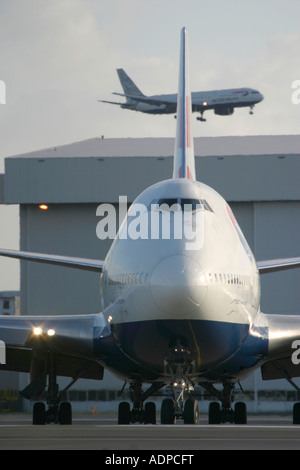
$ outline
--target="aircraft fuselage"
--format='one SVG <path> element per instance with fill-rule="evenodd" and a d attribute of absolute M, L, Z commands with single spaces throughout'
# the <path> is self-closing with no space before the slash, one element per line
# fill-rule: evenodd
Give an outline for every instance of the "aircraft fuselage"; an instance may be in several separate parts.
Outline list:
<path fill-rule="evenodd" d="M 101 288 L 104 315 L 110 326 L 112 336 L 120 351 L 119 365 L 113 364 L 113 371 L 120 375 L 124 374 L 126 360 L 136 364 L 136 375 L 142 375 L 143 380 L 160 380 L 166 373 L 165 367 L 167 358 L 180 348 L 187 355 L 192 366 L 189 371 L 190 378 L 199 380 L 216 380 L 216 377 L 235 376 L 243 370 L 242 346 L 249 347 L 249 334 L 253 342 L 253 365 L 258 362 L 257 350 L 264 342 L 261 328 L 253 334 L 253 327 L 259 316 L 260 287 L 258 273 L 254 258 L 225 200 L 215 191 L 204 184 L 186 179 L 174 179 L 158 183 L 145 190 L 133 203 L 106 258 L 101 280 Z M 179 208 L 188 205 L 191 220 L 189 233 L 176 232 L 184 213 Z M 178 204 L 179 217 L 175 228 L 176 211 L 168 210 L 174 202 Z M 193 242 L 191 237 L 192 231 L 195 237 Z"/>

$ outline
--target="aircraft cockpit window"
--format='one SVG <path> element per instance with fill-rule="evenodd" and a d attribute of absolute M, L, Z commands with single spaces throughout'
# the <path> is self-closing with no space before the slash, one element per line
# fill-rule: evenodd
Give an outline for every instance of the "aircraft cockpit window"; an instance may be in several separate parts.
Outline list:
<path fill-rule="evenodd" d="M 164 198 L 160 199 L 154 199 L 148 207 L 149 211 L 152 205 L 156 205 L 158 210 L 172 210 L 191 211 L 189 210 L 195 211 L 201 209 L 205 209 L 203 202 L 198 199 L 182 198 Z"/>

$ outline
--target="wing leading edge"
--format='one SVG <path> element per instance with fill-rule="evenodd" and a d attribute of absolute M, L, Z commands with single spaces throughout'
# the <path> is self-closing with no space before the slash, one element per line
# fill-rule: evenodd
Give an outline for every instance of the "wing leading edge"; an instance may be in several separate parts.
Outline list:
<path fill-rule="evenodd" d="M 96 272 L 100 273 L 102 270 L 104 262 L 103 260 L 91 259 L 47 254 L 31 252 L 12 250 L 4 249 L 0 249 L 0 256 L 2 256 L 28 261 L 32 261 L 37 262 L 78 269 Z"/>
<path fill-rule="evenodd" d="M 260 274 L 264 274 L 274 272 L 291 269 L 298 268 L 300 267 L 300 257 L 295 257 L 293 258 L 285 258 L 269 260 L 261 261 L 257 262 L 257 266 Z"/>

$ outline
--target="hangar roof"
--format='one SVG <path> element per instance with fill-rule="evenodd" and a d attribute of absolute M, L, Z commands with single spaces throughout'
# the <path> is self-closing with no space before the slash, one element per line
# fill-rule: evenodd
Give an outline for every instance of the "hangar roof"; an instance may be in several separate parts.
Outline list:
<path fill-rule="evenodd" d="M 174 138 L 122 138 L 106 139 L 102 137 L 98 137 L 55 147 L 48 148 L 10 157 L 11 158 L 55 158 L 59 157 L 63 158 L 88 157 L 144 157 L 173 156 L 175 140 Z M 195 152 L 195 156 L 214 156 L 245 155 L 296 154 L 300 154 L 300 135 L 277 135 L 269 136 L 262 135 L 258 136 L 204 137 L 194 138 Z"/>
<path fill-rule="evenodd" d="M 129 203 L 144 189 L 160 180 L 170 178 L 172 174 L 174 138 L 123 138 L 115 139 L 94 138 L 82 141 L 5 158 L 5 185 L 4 203 L 9 204 L 68 203 L 85 203 L 118 202 L 119 195 L 127 195 Z M 300 172 L 300 135 L 284 135 L 282 136 L 257 136 L 205 137 L 195 138 L 196 169 L 197 179 L 211 186 L 223 195 L 228 201 L 281 200 L 300 200 L 299 176 Z"/>

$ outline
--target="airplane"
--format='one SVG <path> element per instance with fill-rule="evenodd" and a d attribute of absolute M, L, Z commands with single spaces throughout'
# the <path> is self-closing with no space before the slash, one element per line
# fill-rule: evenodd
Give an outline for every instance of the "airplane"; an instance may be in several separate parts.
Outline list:
<path fill-rule="evenodd" d="M 300 316 L 263 314 L 260 309 L 260 276 L 270 272 L 299 268 L 300 257 L 260 261 L 256 261 L 229 206 L 222 196 L 209 186 L 196 180 L 194 149 L 191 118 L 192 112 L 189 78 L 188 38 L 185 26 L 181 31 L 180 40 L 179 78 L 176 132 L 172 176 L 145 189 L 132 204 L 104 260 L 77 258 L 5 249 L 0 249 L 0 255 L 18 259 L 99 272 L 102 310 L 99 314 L 0 317 L 0 338 L 6 349 L 6 358 L 0 366 L 1 370 L 30 372 L 30 383 L 20 392 L 23 397 L 34 401 L 32 424 L 56 423 L 64 425 L 72 424 L 72 404 L 63 400 L 64 393 L 80 378 L 101 380 L 105 368 L 130 385 L 133 402 L 121 401 L 118 407 L 118 424 L 123 425 L 137 423 L 156 423 L 156 404 L 148 398 L 159 391 L 166 394 L 161 404 L 160 421 L 162 425 L 175 423 L 176 419 L 183 419 L 184 424 L 197 424 L 199 420 L 199 405 L 193 394 L 196 387 L 201 386 L 216 398 L 209 404 L 209 424 L 228 422 L 235 424 L 247 424 L 246 403 L 239 401 L 233 404 L 234 387 L 256 369 L 261 368 L 263 380 L 284 378 L 296 386 L 291 378 L 300 376 L 299 367 L 291 359 L 293 350 L 290 345 L 300 338 Z M 131 225 L 138 227 L 143 222 L 152 236 L 129 236 Z M 59 390 L 57 376 L 70 377 L 70 382 L 64 390 Z M 295 403 L 293 413 L 293 423 L 300 424 L 300 403 Z M 183 226 L 184 236 L 174 231 Z"/>
<path fill-rule="evenodd" d="M 205 123 L 206 119 L 202 116 L 206 110 L 214 110 L 215 115 L 225 116 L 233 114 L 235 108 L 250 107 L 250 114 L 253 114 L 253 110 L 254 106 L 263 100 L 264 96 L 257 90 L 250 88 L 239 88 L 235 89 L 220 90 L 197 92 L 192 92 L 192 112 L 198 112 L 201 114 L 196 119 Z M 149 114 L 172 114 L 176 113 L 177 107 L 177 95 L 173 94 L 145 96 L 130 78 L 122 68 L 116 70 L 125 94 L 113 93 L 115 95 L 126 97 L 126 102 L 116 102 L 104 100 L 97 100 L 100 102 L 118 105 L 123 109 L 133 110 Z"/>

